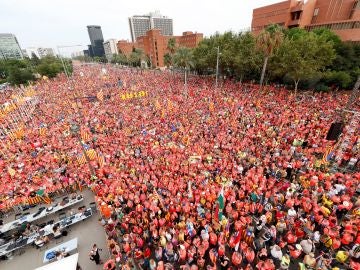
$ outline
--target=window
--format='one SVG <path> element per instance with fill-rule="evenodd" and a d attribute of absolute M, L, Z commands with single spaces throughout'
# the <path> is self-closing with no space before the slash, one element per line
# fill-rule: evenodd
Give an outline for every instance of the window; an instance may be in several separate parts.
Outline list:
<path fill-rule="evenodd" d="M 319 10 L 319 8 L 315 8 L 317 9 L 314 9 L 314 16 L 313 14 L 314 17 L 318 16 Z"/>

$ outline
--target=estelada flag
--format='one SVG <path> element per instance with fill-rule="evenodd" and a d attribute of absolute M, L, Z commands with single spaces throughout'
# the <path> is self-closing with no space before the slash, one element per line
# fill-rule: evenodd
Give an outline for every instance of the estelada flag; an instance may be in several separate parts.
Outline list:
<path fill-rule="evenodd" d="M 96 94 L 98 95 L 96 95 L 98 100 L 102 102 L 103 102 L 104 98 L 103 91 L 101 90 Z"/>

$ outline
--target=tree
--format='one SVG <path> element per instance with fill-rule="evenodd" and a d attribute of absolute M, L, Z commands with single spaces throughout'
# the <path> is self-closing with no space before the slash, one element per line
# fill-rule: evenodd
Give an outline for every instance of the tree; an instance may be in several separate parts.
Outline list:
<path fill-rule="evenodd" d="M 268 61 L 269 59 L 273 54 L 280 46 L 284 38 L 284 36 L 283 31 L 281 27 L 277 25 L 270 25 L 261 32 L 257 38 L 257 45 L 260 50 L 264 55 L 264 60 L 260 81 L 260 91 L 262 88 L 264 79 Z"/>
<path fill-rule="evenodd" d="M 46 57 L 42 59 L 41 59 L 39 64 L 36 68 L 36 71 L 43 76 L 45 76 L 51 78 L 56 77 L 59 72 L 60 74 L 63 70 L 63 67 L 61 61 L 58 59 L 54 57 Z M 68 71 L 68 61 L 67 63 L 64 59 L 64 65 L 66 65 Z"/>
<path fill-rule="evenodd" d="M 176 52 L 174 56 L 174 62 L 175 66 L 179 67 L 184 68 L 185 72 L 184 74 L 185 76 L 185 86 L 187 83 L 187 73 L 190 68 L 194 66 L 192 51 L 188 48 L 184 47 L 180 47 Z"/>
<path fill-rule="evenodd" d="M 164 55 L 164 63 L 165 61 L 169 63 L 169 66 L 173 66 L 174 64 L 174 55 L 176 51 L 177 47 L 176 46 L 176 40 L 173 38 L 168 39 L 167 48 L 169 52 Z M 167 59 L 165 59 L 165 56 L 166 55 Z"/>
<path fill-rule="evenodd" d="M 133 48 L 133 50 L 131 54 L 130 54 L 128 59 L 130 64 L 133 66 L 139 66 L 141 65 L 141 61 L 145 59 L 145 55 L 143 51 L 143 50 L 137 48 Z"/>
<path fill-rule="evenodd" d="M 128 60 L 125 54 L 121 53 L 119 54 L 114 54 L 112 58 L 111 63 L 126 64 L 128 63 Z"/>
<path fill-rule="evenodd" d="M 294 38 L 286 38 L 280 48 L 277 54 L 277 72 L 281 72 L 287 75 L 293 80 L 295 88 L 295 93 L 297 92 L 298 86 L 300 80 L 307 79 L 318 74 L 318 73 L 326 68 L 332 61 L 335 57 L 335 51 L 331 42 L 311 32 L 309 33 L 305 33 Z"/>
<path fill-rule="evenodd" d="M 39 65 L 40 61 L 39 57 L 33 52 L 32 51 L 30 60 L 32 65 L 35 66 Z"/>
<path fill-rule="evenodd" d="M 13 66 L 9 68 L 9 71 L 8 82 L 12 84 L 12 85 L 16 85 L 25 84 L 29 81 L 34 80 L 34 77 L 30 69 L 28 68 L 19 68 L 15 66 Z"/>
<path fill-rule="evenodd" d="M 172 66 L 172 55 L 171 57 L 170 53 L 166 53 L 164 56 L 164 62 L 166 66 Z"/>
<path fill-rule="evenodd" d="M 260 70 L 259 68 L 261 64 L 262 60 L 261 55 L 256 52 L 256 41 L 254 37 L 249 31 L 245 33 L 241 33 L 237 36 L 235 50 L 233 53 L 234 57 L 234 72 L 237 77 L 242 81 L 243 79 L 250 80 L 257 78 L 260 74 Z"/>

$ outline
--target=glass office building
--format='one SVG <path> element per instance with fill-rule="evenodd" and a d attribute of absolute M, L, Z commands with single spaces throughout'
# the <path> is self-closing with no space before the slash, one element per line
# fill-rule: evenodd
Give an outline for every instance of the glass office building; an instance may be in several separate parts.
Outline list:
<path fill-rule="evenodd" d="M 4 33 L 0 33 L 0 59 L 23 59 L 23 54 L 15 35 L 11 34 Z"/>

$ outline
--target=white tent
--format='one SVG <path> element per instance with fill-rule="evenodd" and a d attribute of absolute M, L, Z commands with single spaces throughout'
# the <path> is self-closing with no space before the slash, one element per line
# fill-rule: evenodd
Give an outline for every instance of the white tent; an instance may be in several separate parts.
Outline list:
<path fill-rule="evenodd" d="M 78 259 L 79 254 L 77 253 L 75 254 L 70 256 L 62 259 L 58 261 L 51 263 L 35 269 L 36 270 L 76 270 Z"/>

